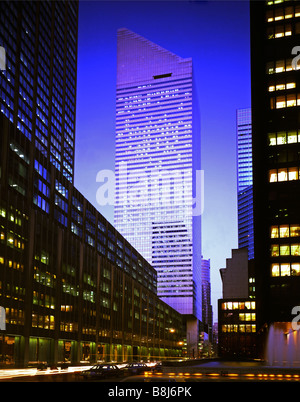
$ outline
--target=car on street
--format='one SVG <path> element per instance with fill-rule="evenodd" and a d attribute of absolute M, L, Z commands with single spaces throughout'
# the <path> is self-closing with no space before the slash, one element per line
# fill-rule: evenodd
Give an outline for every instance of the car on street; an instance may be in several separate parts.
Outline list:
<path fill-rule="evenodd" d="M 129 363 L 124 367 L 122 369 L 124 375 L 136 375 L 144 373 L 152 370 L 153 369 L 146 364 L 142 362 L 135 362 L 133 363 Z"/>
<path fill-rule="evenodd" d="M 155 364 L 151 366 L 151 369 L 153 373 L 159 373 L 163 372 L 163 367 L 162 362 L 156 362 Z"/>
<path fill-rule="evenodd" d="M 122 373 L 118 366 L 114 364 L 101 364 L 99 365 L 95 365 L 89 369 L 82 371 L 81 376 L 85 379 L 96 379 L 114 377 L 118 377 L 123 374 Z"/>

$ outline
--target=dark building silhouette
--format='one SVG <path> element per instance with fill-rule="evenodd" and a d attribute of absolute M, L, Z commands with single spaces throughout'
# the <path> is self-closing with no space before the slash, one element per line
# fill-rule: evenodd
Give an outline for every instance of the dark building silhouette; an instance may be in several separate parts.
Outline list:
<path fill-rule="evenodd" d="M 292 308 L 300 304 L 300 193 L 299 171 L 300 157 L 300 114 L 299 110 L 300 100 L 299 86 L 300 82 L 299 69 L 297 57 L 300 40 L 300 1 L 250 1 L 251 27 L 251 70 L 252 92 L 253 182 L 254 226 L 254 236 L 257 318 L 258 332 L 263 336 L 272 324 L 282 328 L 285 333 L 289 331 L 293 317 Z M 261 352 L 263 353 L 264 343 Z"/>

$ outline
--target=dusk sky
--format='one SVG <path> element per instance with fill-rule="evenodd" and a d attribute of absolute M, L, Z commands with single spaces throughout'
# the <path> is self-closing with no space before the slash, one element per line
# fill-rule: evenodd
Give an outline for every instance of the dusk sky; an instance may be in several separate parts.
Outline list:
<path fill-rule="evenodd" d="M 191 57 L 193 61 L 194 74 L 197 87 L 201 120 L 202 168 L 204 172 L 204 211 L 202 217 L 202 252 L 204 259 L 211 259 L 211 274 L 213 318 L 217 322 L 217 299 L 222 298 L 222 288 L 219 269 L 226 266 L 226 258 L 231 258 L 231 249 L 238 247 L 237 232 L 236 122 L 236 109 L 251 107 L 250 78 L 250 44 L 249 5 L 248 1 L 198 1 L 192 0 L 180 1 L 144 1 L 138 0 L 126 1 L 83 1 L 79 4 L 79 30 L 77 92 L 77 113 L 75 159 L 75 186 L 113 225 L 113 207 L 109 206 L 101 207 L 96 200 L 96 192 L 100 185 L 96 180 L 97 173 L 104 169 L 114 170 L 115 159 L 115 118 L 117 29 L 125 27 L 181 57 Z"/>

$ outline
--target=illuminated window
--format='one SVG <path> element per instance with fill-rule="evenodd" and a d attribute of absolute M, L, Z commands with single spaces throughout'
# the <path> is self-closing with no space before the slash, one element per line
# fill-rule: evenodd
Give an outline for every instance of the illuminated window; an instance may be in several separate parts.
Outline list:
<path fill-rule="evenodd" d="M 295 256 L 299 256 L 300 254 L 300 244 L 291 244 L 291 255 Z"/>
<path fill-rule="evenodd" d="M 280 267 L 281 272 L 281 276 L 290 276 L 290 264 L 281 264 Z"/>
<path fill-rule="evenodd" d="M 280 245 L 280 256 L 286 256 L 290 255 L 290 245 L 286 244 L 284 245 Z"/>
<path fill-rule="evenodd" d="M 279 230 L 280 236 L 281 238 L 288 237 L 289 237 L 289 226 L 287 225 L 280 225 L 280 232 Z"/>
<path fill-rule="evenodd" d="M 291 225 L 290 228 L 290 236 L 292 237 L 296 237 L 300 236 L 300 225 Z"/>
<path fill-rule="evenodd" d="M 286 132 L 278 132 L 277 135 L 277 145 L 286 144 Z"/>
<path fill-rule="evenodd" d="M 288 174 L 288 179 L 289 181 L 294 180 L 298 180 L 298 168 L 290 168 Z"/>
<path fill-rule="evenodd" d="M 297 143 L 298 139 L 297 132 L 295 131 L 293 132 L 288 132 L 288 143 Z"/>
<path fill-rule="evenodd" d="M 296 275 L 299 276 L 300 274 L 300 263 L 295 263 L 291 264 L 291 273 L 292 275 Z"/>
<path fill-rule="evenodd" d="M 287 101 L 286 103 L 287 107 L 293 107 L 297 105 L 296 95 L 287 95 Z"/>
<path fill-rule="evenodd" d="M 280 96 L 282 97 L 277 97 L 276 100 L 276 107 L 277 109 L 281 108 L 285 108 L 286 106 L 286 101 L 284 96 Z"/>
<path fill-rule="evenodd" d="M 284 72 L 285 70 L 285 64 L 284 60 L 278 60 L 280 61 L 276 61 L 276 65 L 275 72 L 277 73 Z"/>
<path fill-rule="evenodd" d="M 275 244 L 271 245 L 271 256 L 274 257 L 278 257 L 279 255 L 279 245 L 273 245 Z"/>
<path fill-rule="evenodd" d="M 278 169 L 278 181 L 280 182 L 284 181 L 287 181 L 287 169 L 285 168 L 280 168 L 282 169 Z"/>
<path fill-rule="evenodd" d="M 273 238 L 278 238 L 279 236 L 278 226 L 272 226 L 271 229 L 271 233 L 270 237 Z"/>
<path fill-rule="evenodd" d="M 277 182 L 277 170 L 270 170 L 269 175 L 269 182 Z"/>
<path fill-rule="evenodd" d="M 272 264 L 271 269 L 271 275 L 274 277 L 279 277 L 280 275 L 280 268 L 279 264 Z"/>

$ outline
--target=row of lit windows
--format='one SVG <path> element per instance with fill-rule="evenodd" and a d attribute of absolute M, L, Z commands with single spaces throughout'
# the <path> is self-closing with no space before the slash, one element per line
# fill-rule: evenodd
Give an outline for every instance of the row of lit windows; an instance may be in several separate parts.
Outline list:
<path fill-rule="evenodd" d="M 292 60 L 294 60 L 291 58 L 286 60 L 281 60 L 268 62 L 266 66 L 266 70 L 267 74 L 274 74 L 291 71 L 293 70 Z"/>
<path fill-rule="evenodd" d="M 244 302 L 226 302 L 222 303 L 222 310 L 245 310 L 243 309 L 251 310 L 255 310 L 256 306 L 256 303 L 253 301 L 246 301 Z"/>
<path fill-rule="evenodd" d="M 13 268 L 13 269 L 22 271 L 22 273 L 24 269 L 24 265 L 18 262 L 11 260 L 6 260 L 6 263 L 9 268 Z M 5 261 L 4 257 L 0 256 L 0 263 L 2 266 L 5 262 Z"/>
<path fill-rule="evenodd" d="M 48 308 L 55 309 L 55 298 L 46 294 L 40 293 L 36 291 L 33 291 L 33 304 Z"/>
<path fill-rule="evenodd" d="M 55 324 L 54 316 L 52 315 L 48 315 L 42 316 L 44 315 L 38 315 L 34 313 L 32 313 L 32 327 L 36 327 L 46 329 L 54 330 L 55 328 L 54 322 Z"/>
<path fill-rule="evenodd" d="M 271 264 L 271 273 L 272 277 L 289 276 L 299 276 L 300 274 L 300 263 L 275 263 Z"/>
<path fill-rule="evenodd" d="M 286 2 L 290 2 L 292 0 L 266 0 L 267 5 L 269 6 L 271 5 L 275 5 Z"/>
<path fill-rule="evenodd" d="M 238 333 L 255 333 L 256 331 L 256 325 L 254 324 L 243 324 L 237 325 L 239 324 L 224 324 L 226 325 L 222 325 L 222 332 L 225 333 L 233 333 L 231 332 Z"/>
<path fill-rule="evenodd" d="M 20 309 L 8 308 L 5 309 L 6 317 L 6 324 L 20 325 L 24 325 L 24 317 L 25 319 L 24 311 Z"/>
<path fill-rule="evenodd" d="M 297 167 L 293 167 L 289 168 L 285 168 L 273 169 L 269 171 L 269 182 L 281 182 L 288 181 L 299 180 L 299 168 Z"/>
<path fill-rule="evenodd" d="M 271 92 L 283 90 L 287 90 L 291 89 L 296 88 L 296 83 L 294 82 L 291 82 L 287 83 L 274 85 L 269 86 L 268 90 Z"/>
<path fill-rule="evenodd" d="M 292 34 L 292 28 L 291 24 L 287 24 L 285 25 L 278 25 L 274 27 L 268 28 L 267 33 L 268 40 L 269 39 L 280 38 L 286 36 L 291 36 Z M 299 27 L 296 27 L 296 32 L 294 33 L 298 33 L 299 31 Z"/>
<path fill-rule="evenodd" d="M 275 226 L 271 226 L 270 230 L 270 234 L 271 238 L 279 238 L 296 237 L 300 236 L 300 225 L 292 225 L 284 224 L 286 225 Z"/>
<path fill-rule="evenodd" d="M 0 239 L 2 242 L 6 240 L 8 246 L 24 250 L 25 246 L 25 238 L 11 231 L 9 231 L 6 236 L 4 229 L 1 225 L 0 238 Z"/>
<path fill-rule="evenodd" d="M 272 244 L 271 247 L 271 255 L 272 257 L 285 256 L 299 256 L 300 254 L 300 244 L 298 243 L 296 244 Z"/>
<path fill-rule="evenodd" d="M 271 146 L 288 144 L 295 143 L 299 143 L 300 141 L 300 130 L 294 130 L 294 131 L 271 133 L 269 133 L 269 145 Z"/>
<path fill-rule="evenodd" d="M 6 211 L 6 209 L 0 207 L 0 217 L 5 218 L 7 217 L 9 221 L 10 222 L 14 222 L 16 225 L 21 226 L 23 222 L 23 219 L 28 220 L 28 216 L 23 213 L 23 214 L 17 209 L 11 209 L 12 212 Z"/>
<path fill-rule="evenodd" d="M 296 4 L 295 8 L 292 6 L 288 6 L 284 8 L 283 7 L 270 10 L 268 10 L 266 16 L 267 22 L 274 22 L 286 19 L 295 18 L 300 17 L 300 6 Z M 268 6 L 270 2 L 271 3 L 277 4 L 283 2 L 280 0 L 276 0 L 275 2 L 271 1 L 268 2 Z"/>
<path fill-rule="evenodd" d="M 270 99 L 270 105 L 271 109 L 278 109 L 282 108 L 299 106 L 300 104 L 300 94 L 287 94 L 289 95 L 281 96 L 277 96 L 276 98 L 274 97 Z"/>

